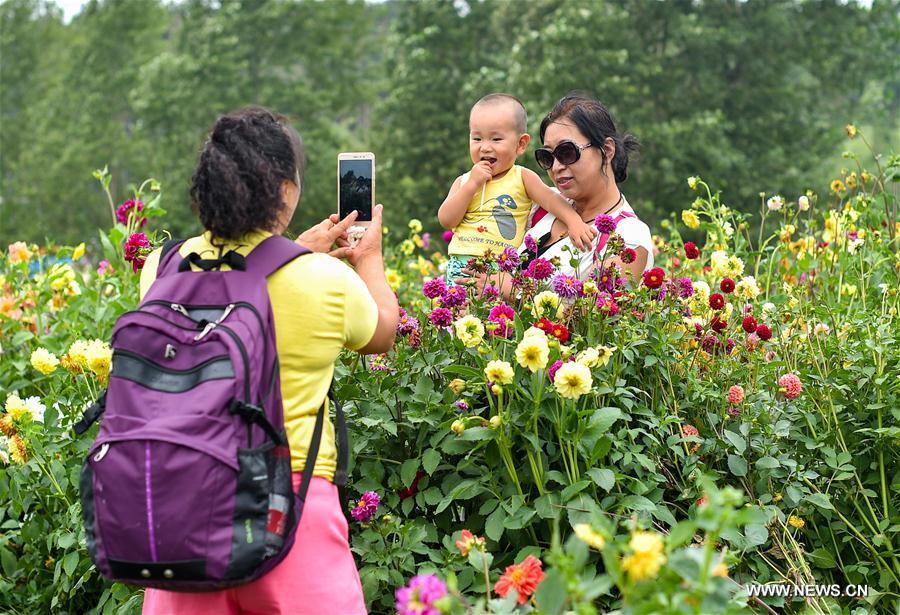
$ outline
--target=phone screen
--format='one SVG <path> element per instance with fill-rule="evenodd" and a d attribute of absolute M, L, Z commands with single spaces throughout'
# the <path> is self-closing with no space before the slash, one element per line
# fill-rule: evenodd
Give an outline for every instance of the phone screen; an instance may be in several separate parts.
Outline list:
<path fill-rule="evenodd" d="M 373 160 L 368 160 L 339 160 L 339 214 L 342 219 L 354 210 L 358 211 L 358 221 L 372 221 L 372 205 L 373 197 L 372 190 Z"/>

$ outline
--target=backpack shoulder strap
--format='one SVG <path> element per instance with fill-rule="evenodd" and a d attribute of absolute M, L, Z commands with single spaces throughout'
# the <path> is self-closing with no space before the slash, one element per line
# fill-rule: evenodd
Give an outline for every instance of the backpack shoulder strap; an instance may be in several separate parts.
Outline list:
<path fill-rule="evenodd" d="M 159 260 L 157 268 L 157 278 L 161 277 L 167 274 L 177 270 L 177 264 L 173 266 L 171 263 L 177 260 L 178 250 L 185 241 L 182 239 L 173 239 L 166 240 L 162 246 Z"/>
<path fill-rule="evenodd" d="M 279 235 L 274 235 L 265 239 L 252 250 L 247 257 L 247 272 L 253 272 L 266 278 L 283 266 L 300 256 L 312 252 L 307 248 Z"/>

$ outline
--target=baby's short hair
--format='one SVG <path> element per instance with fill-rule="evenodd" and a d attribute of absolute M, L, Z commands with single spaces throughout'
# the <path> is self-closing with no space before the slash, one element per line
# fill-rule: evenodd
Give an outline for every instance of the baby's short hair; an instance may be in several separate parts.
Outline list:
<path fill-rule="evenodd" d="M 527 133 L 527 114 L 523 104 L 518 98 L 512 95 L 504 93 L 493 93 L 480 98 L 472 108 L 473 110 L 480 105 L 495 104 L 507 104 L 511 106 L 513 110 L 516 130 L 521 134 Z"/>

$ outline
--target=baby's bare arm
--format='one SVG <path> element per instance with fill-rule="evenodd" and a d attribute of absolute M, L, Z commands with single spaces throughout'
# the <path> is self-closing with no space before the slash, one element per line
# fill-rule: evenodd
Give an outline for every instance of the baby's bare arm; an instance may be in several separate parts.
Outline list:
<path fill-rule="evenodd" d="M 523 169 L 522 176 L 526 192 L 531 200 L 539 204 L 565 224 L 571 237 L 578 247 L 583 250 L 590 249 L 590 241 L 598 234 L 594 227 L 586 224 L 566 199 L 546 185 L 534 172 L 528 169 Z"/>

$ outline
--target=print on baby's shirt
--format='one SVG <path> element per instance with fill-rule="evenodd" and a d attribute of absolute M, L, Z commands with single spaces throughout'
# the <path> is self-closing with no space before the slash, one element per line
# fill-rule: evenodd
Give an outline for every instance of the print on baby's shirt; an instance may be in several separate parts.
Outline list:
<path fill-rule="evenodd" d="M 462 222 L 474 224 L 492 217 L 496 224 L 501 237 L 509 241 L 515 238 L 518 230 L 516 222 L 510 210 L 518 209 L 518 206 L 513 198 L 507 194 L 502 194 L 488 200 L 476 211 L 467 213 Z M 486 228 L 482 231 L 483 226 L 478 226 L 478 232 L 488 232 Z M 490 216 L 486 215 L 485 210 L 490 210 Z"/>

